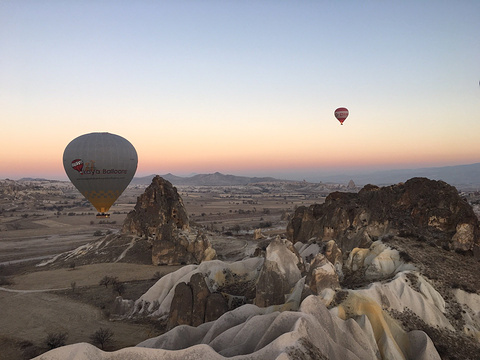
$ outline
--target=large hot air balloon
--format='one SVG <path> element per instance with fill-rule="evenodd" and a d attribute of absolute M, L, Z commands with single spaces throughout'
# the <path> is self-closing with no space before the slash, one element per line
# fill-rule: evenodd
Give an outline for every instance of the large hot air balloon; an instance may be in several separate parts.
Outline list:
<path fill-rule="evenodd" d="M 337 108 L 334 113 L 335 116 L 340 123 L 342 126 L 343 124 L 343 123 L 348 116 L 349 114 L 349 112 L 347 108 L 341 107 L 342 108 Z"/>
<path fill-rule="evenodd" d="M 108 217 L 107 212 L 131 181 L 136 171 L 138 159 L 136 150 L 128 140 L 118 135 L 107 133 L 89 133 L 78 137 L 71 141 L 65 149 L 63 156 L 63 164 L 67 175 L 72 183 L 87 200 L 97 209 L 99 217 Z"/>

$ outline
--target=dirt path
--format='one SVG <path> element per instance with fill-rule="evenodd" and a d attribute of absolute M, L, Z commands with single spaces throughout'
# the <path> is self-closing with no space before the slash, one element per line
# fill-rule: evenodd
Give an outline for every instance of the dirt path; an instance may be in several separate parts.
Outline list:
<path fill-rule="evenodd" d="M 1 287 L 0 286 L 0 291 L 8 292 L 13 293 L 40 293 L 45 292 L 52 291 L 52 289 L 47 290 L 19 290 Z M 70 288 L 64 287 L 66 288 L 53 289 L 55 291 L 67 290 Z"/>

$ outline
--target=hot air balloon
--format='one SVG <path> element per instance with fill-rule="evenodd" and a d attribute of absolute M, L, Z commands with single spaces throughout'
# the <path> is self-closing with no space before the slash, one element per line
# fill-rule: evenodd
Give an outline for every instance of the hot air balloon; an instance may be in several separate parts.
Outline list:
<path fill-rule="evenodd" d="M 347 108 L 341 107 L 342 108 L 337 108 L 334 113 L 335 116 L 340 123 L 342 126 L 343 124 L 343 123 L 348 116 L 349 114 L 349 112 Z"/>
<path fill-rule="evenodd" d="M 70 142 L 64 150 L 63 163 L 66 174 L 72 183 L 79 191 L 98 211 L 97 217 L 109 217 L 108 210 L 123 192 L 132 179 L 136 171 L 138 161 L 137 152 L 131 143 L 123 137 L 114 134 L 103 132 L 105 133 L 91 133 L 79 136 Z"/>

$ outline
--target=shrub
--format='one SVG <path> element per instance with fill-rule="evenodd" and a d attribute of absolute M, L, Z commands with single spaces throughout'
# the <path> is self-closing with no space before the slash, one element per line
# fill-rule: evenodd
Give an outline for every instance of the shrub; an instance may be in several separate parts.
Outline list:
<path fill-rule="evenodd" d="M 264 222 L 260 222 L 259 227 L 262 228 L 267 228 L 272 227 L 272 223 L 271 221 L 268 221 Z"/>
<path fill-rule="evenodd" d="M 103 285 L 107 288 L 110 284 L 114 285 L 119 282 L 117 277 L 105 276 L 100 280 L 99 285 Z"/>
<path fill-rule="evenodd" d="M 110 283 L 109 281 L 109 277 L 107 276 L 105 276 L 100 280 L 99 285 L 103 285 L 107 288 Z"/>
<path fill-rule="evenodd" d="M 114 334 L 112 330 L 108 329 L 100 328 L 100 329 L 91 335 L 90 334 L 90 339 L 94 345 L 100 345 L 101 349 L 104 350 L 105 346 L 111 342 Z"/>
<path fill-rule="evenodd" d="M 12 280 L 5 276 L 0 276 L 0 284 L 1 286 L 8 285 L 12 285 L 15 283 Z"/>
<path fill-rule="evenodd" d="M 404 251 L 400 251 L 399 254 L 400 258 L 406 262 L 413 262 L 413 258 L 406 252 Z"/>
<path fill-rule="evenodd" d="M 18 345 L 23 355 L 23 359 L 32 359 L 40 355 L 44 350 L 45 349 L 41 349 L 29 340 L 23 340 L 18 343 Z"/>
<path fill-rule="evenodd" d="M 120 297 L 125 292 L 126 288 L 125 284 L 120 282 L 117 282 L 113 284 L 113 291 L 117 293 Z"/>
<path fill-rule="evenodd" d="M 67 332 L 59 332 L 55 333 L 50 333 L 48 334 L 46 339 L 45 340 L 45 345 L 50 349 L 52 349 L 60 347 L 65 345 L 68 334 Z"/>

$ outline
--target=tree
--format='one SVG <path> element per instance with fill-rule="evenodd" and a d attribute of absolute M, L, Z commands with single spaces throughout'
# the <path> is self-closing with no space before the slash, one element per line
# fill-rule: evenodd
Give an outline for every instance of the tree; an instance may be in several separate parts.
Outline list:
<path fill-rule="evenodd" d="M 94 345 L 100 345 L 101 349 L 104 350 L 105 346 L 111 342 L 114 335 L 113 331 L 109 329 L 100 328 L 100 329 L 91 335 L 90 334 L 90 339 Z"/>
<path fill-rule="evenodd" d="M 117 277 L 107 276 L 105 276 L 100 280 L 99 285 L 103 285 L 107 288 L 110 284 L 114 285 L 119 282 Z"/>
<path fill-rule="evenodd" d="M 109 276 L 105 276 L 100 280 L 99 285 L 103 285 L 107 288 L 110 283 L 110 278 Z"/>
<path fill-rule="evenodd" d="M 45 340 L 45 345 L 50 349 L 52 349 L 63 346 L 65 345 L 68 334 L 67 332 L 59 332 L 55 333 L 50 333 L 48 334 L 46 339 Z"/>
<path fill-rule="evenodd" d="M 125 292 L 126 288 L 125 284 L 120 282 L 117 282 L 113 284 L 113 291 L 118 293 L 119 297 L 120 296 Z"/>

